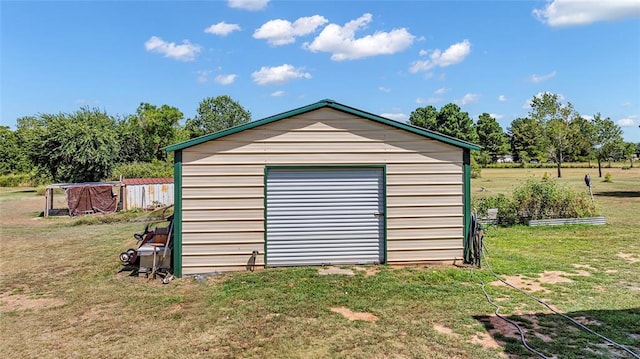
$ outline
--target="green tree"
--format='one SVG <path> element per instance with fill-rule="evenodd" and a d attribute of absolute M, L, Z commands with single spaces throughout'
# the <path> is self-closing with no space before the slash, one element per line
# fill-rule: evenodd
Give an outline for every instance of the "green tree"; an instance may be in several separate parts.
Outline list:
<path fill-rule="evenodd" d="M 574 129 L 570 126 L 571 119 L 575 116 L 575 111 L 571 103 L 563 104 L 559 96 L 551 93 L 543 93 L 532 98 L 531 105 L 530 117 L 541 124 L 547 145 L 547 150 L 550 157 L 557 165 L 557 177 L 561 178 L 561 166 L 564 160 L 564 156 L 566 149 L 571 147 L 570 140 L 572 136 L 570 132 Z"/>
<path fill-rule="evenodd" d="M 467 112 L 461 111 L 460 107 L 452 103 L 443 106 L 438 112 L 433 106 L 429 106 L 417 109 L 412 112 L 409 120 L 412 125 L 419 126 L 434 131 L 465 141 L 478 144 L 478 137 L 475 125 Z"/>
<path fill-rule="evenodd" d="M 622 132 L 621 128 L 617 125 L 609 118 L 602 118 L 601 114 L 599 113 L 594 116 L 592 123 L 594 130 L 594 138 L 593 136 L 594 151 L 598 164 L 599 177 L 602 177 L 601 162 L 609 158 L 622 149 L 623 145 Z"/>
<path fill-rule="evenodd" d="M 455 104 L 449 103 L 441 108 L 436 119 L 437 127 L 437 131 L 446 135 L 465 141 L 477 144 L 479 141 L 475 125 L 473 121 L 466 112 L 461 111 L 460 107 Z"/>
<path fill-rule="evenodd" d="M 544 146 L 544 139 L 542 135 L 542 129 L 539 123 L 529 118 L 518 118 L 512 121 L 511 125 L 508 129 L 511 151 L 514 157 L 514 161 L 520 162 L 524 165 L 532 160 L 536 160 L 540 162 L 546 161 Z"/>
<path fill-rule="evenodd" d="M 593 142 L 595 131 L 593 124 L 587 119 L 576 113 L 571 120 L 569 126 L 570 128 L 568 142 L 572 146 L 566 147 L 566 160 L 569 161 L 578 162 L 590 160 L 592 157 Z"/>
<path fill-rule="evenodd" d="M 107 177 L 110 173 L 116 162 L 118 154 L 118 143 L 116 137 L 115 120 L 104 112 L 97 109 L 83 108 L 71 114 L 62 113 L 56 114 L 41 114 L 34 118 L 27 118 L 17 123 L 24 137 L 28 155 L 40 173 L 45 175 L 57 182 L 75 182 L 98 181 Z"/>
<path fill-rule="evenodd" d="M 437 120 L 438 110 L 433 106 L 429 105 L 429 106 L 418 108 L 411 113 L 409 118 L 410 124 L 428 129 L 429 130 L 437 131 Z"/>
<path fill-rule="evenodd" d="M 624 145 L 623 152 L 625 159 L 630 161 L 630 167 L 633 168 L 634 163 L 634 159 L 636 155 L 636 144 L 629 142 L 625 142 Z"/>
<path fill-rule="evenodd" d="M 251 113 L 243 108 L 240 104 L 227 95 L 215 97 L 208 97 L 202 100 L 199 105 L 196 116 L 192 119 L 187 120 L 185 127 L 189 134 L 190 138 L 198 137 L 210 133 L 221 131 L 228 128 L 244 124 L 251 121 Z"/>
<path fill-rule="evenodd" d="M 479 117 L 476 127 L 478 132 L 479 144 L 482 147 L 480 151 L 480 160 L 487 159 L 492 162 L 496 162 L 498 158 L 508 153 L 509 153 L 509 143 L 508 138 L 497 121 L 487 113 L 483 113 Z M 482 163 L 486 165 L 488 163 Z"/>
<path fill-rule="evenodd" d="M 146 103 L 141 103 L 137 109 L 135 115 L 126 117 L 118 122 L 118 130 L 121 147 L 122 162 L 140 161 L 141 162 L 150 162 L 155 159 L 163 161 L 167 161 L 167 154 L 163 148 L 174 143 L 187 139 L 186 134 L 182 128 L 179 121 L 183 119 L 183 113 L 176 108 L 165 104 L 159 107 Z"/>
<path fill-rule="evenodd" d="M 8 126 L 0 126 L 0 174 L 19 173 L 28 171 L 30 167 L 29 161 L 26 156 L 20 140 L 16 132 L 11 130 Z"/>

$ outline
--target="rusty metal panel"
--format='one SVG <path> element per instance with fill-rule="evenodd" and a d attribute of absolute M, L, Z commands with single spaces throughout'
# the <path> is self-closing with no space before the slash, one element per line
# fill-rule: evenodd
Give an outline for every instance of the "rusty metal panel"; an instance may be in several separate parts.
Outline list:
<path fill-rule="evenodd" d="M 125 188 L 126 204 L 125 209 L 128 210 L 136 208 L 149 209 L 172 205 L 174 202 L 174 197 L 173 184 L 168 184 L 153 184 L 127 185 Z"/>

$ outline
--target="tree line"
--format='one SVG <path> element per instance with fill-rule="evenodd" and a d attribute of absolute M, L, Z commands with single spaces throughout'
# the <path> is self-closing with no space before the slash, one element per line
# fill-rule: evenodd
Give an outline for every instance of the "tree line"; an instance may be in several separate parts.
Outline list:
<path fill-rule="evenodd" d="M 122 174 L 132 177 L 147 173 L 158 175 L 158 173 L 170 176 L 172 159 L 163 148 L 169 145 L 251 121 L 251 113 L 228 96 L 207 97 L 199 103 L 196 115 L 181 125 L 184 115 L 178 108 L 167 105 L 158 106 L 142 102 L 133 114 L 113 117 L 103 110 L 96 108 L 83 107 L 73 113 L 43 114 L 22 117 L 17 120 L 15 131 L 6 126 L 0 127 L 0 174 L 30 173 L 39 182 L 90 182 L 103 180 Z"/>
<path fill-rule="evenodd" d="M 480 145 L 482 150 L 472 153 L 472 161 L 484 166 L 501 161 L 511 161 L 523 164 L 534 162 L 542 163 L 551 162 L 556 164 L 557 176 L 561 178 L 561 168 L 563 162 L 584 162 L 597 161 L 600 178 L 602 174 L 602 162 L 613 160 L 629 160 L 632 168 L 634 157 L 640 153 L 640 143 L 625 143 L 622 137 L 622 129 L 609 118 L 605 118 L 599 113 L 588 119 L 579 114 L 570 102 L 563 103 L 560 96 L 549 92 L 532 97 L 530 110 L 527 117 L 514 119 L 506 132 L 502 129 L 497 120 L 487 113 L 481 114 L 476 123 L 455 104 L 447 104 L 439 110 L 432 106 L 421 107 L 411 113 L 409 120 L 412 125 L 418 126 Z"/>
<path fill-rule="evenodd" d="M 184 120 L 184 115 L 178 108 L 167 105 L 159 106 L 142 102 L 133 115 L 113 116 L 98 108 L 83 107 L 73 113 L 40 114 L 18 118 L 15 131 L 6 126 L 0 126 L 0 175 L 23 173 L 29 173 L 40 182 L 83 182 L 98 181 L 123 175 L 127 177 L 170 176 L 172 159 L 163 147 L 251 121 L 251 113 L 227 95 L 202 99 L 194 117 Z M 622 138 L 622 130 L 610 119 L 597 114 L 590 119 L 582 117 L 570 103 L 563 103 L 558 95 L 546 93 L 533 97 L 528 117 L 514 119 L 506 133 L 494 118 L 487 113 L 481 114 L 475 122 L 455 104 L 449 103 L 438 110 L 432 106 L 418 108 L 412 112 L 409 120 L 411 124 L 480 145 L 483 149 L 473 152 L 472 162 L 484 166 L 509 159 L 522 163 L 551 161 L 557 164 L 558 178 L 563 162 L 581 162 L 595 160 L 601 169 L 601 162 L 612 159 L 630 160 L 633 167 L 633 156 L 640 151 L 640 144 L 625 143 Z"/>

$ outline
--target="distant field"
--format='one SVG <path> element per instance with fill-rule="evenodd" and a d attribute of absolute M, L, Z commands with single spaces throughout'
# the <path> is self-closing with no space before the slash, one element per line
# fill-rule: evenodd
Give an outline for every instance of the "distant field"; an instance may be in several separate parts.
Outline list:
<path fill-rule="evenodd" d="M 76 225 L 73 218 L 37 218 L 44 205 L 44 198 L 21 188 L 1 188 L 0 199 L 0 358 L 166 358 L 234 358 L 369 358 L 392 357 L 421 358 L 477 358 L 530 357 L 511 327 L 495 317 L 481 290 L 480 279 L 488 283 L 496 281 L 486 269 L 474 270 L 449 266 L 390 267 L 386 266 L 348 267 L 355 275 L 319 275 L 319 268 L 289 268 L 230 274 L 198 280 L 191 278 L 175 280 L 168 285 L 119 273 L 118 253 L 134 245 L 132 234 L 144 226 L 139 223 L 120 223 L 97 225 Z M 613 183 L 605 183 L 597 177 L 597 169 L 564 169 L 561 181 L 586 191 L 583 180 L 585 173 L 591 174 L 595 199 L 608 224 L 604 226 L 591 226 L 489 228 L 485 238 L 492 268 L 512 282 L 598 332 L 640 353 L 640 169 L 603 169 L 612 174 Z M 501 306 L 500 312 L 526 329 L 528 344 L 550 357 L 631 358 L 632 356 L 583 331 L 522 294 L 496 283 L 485 286 L 492 299 Z M 481 178 L 472 180 L 473 197 L 509 192 L 518 181 L 529 176 L 555 175 L 555 169 L 483 169 Z"/>

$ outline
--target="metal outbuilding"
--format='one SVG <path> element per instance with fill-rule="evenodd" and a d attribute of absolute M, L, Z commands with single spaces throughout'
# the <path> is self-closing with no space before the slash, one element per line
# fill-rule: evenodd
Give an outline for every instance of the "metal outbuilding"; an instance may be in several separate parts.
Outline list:
<path fill-rule="evenodd" d="M 173 178 L 130 178 L 121 180 L 120 196 L 121 200 L 121 209 L 128 210 L 136 208 L 145 209 L 153 209 L 159 207 L 171 206 L 174 202 L 174 191 Z"/>
<path fill-rule="evenodd" d="M 470 216 L 470 152 L 478 146 L 428 130 L 392 120 L 329 100 L 323 100 L 303 107 L 167 147 L 175 153 L 174 174 L 175 183 L 174 242 L 174 271 L 177 276 L 222 271 L 243 270 L 248 266 L 263 267 L 344 264 L 406 264 L 462 258 Z"/>

